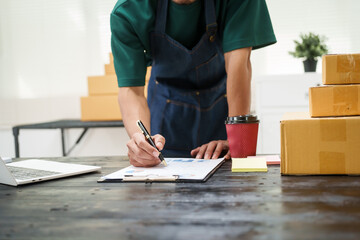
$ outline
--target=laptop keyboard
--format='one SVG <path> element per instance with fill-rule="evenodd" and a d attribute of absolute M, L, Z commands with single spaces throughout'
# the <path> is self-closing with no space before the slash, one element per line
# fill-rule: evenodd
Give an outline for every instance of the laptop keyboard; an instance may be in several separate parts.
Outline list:
<path fill-rule="evenodd" d="M 36 169 L 23 168 L 21 167 L 7 166 L 7 167 L 14 177 L 18 180 L 27 180 L 29 179 L 42 177 L 56 175 L 54 174 L 58 174 L 61 172 L 48 171 Z"/>

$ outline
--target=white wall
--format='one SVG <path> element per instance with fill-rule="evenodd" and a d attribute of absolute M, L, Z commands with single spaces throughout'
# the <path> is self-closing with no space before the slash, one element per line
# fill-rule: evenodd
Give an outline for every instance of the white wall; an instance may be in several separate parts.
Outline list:
<path fill-rule="evenodd" d="M 14 142 L 11 130 L 11 126 L 18 124 L 40 122 L 68 118 L 80 118 L 80 96 L 87 96 L 87 76 L 104 75 L 104 64 L 109 63 L 110 41 L 110 35 L 109 16 L 117 0 L 0 0 L 0 7 L 0 156 L 14 156 Z M 110 129 L 90 129 L 78 146 L 74 150 L 71 155 L 81 156 L 112 155 L 121 155 L 126 154 L 126 142 L 128 138 L 124 129 L 114 128 Z M 22 157 L 61 156 L 61 139 L 59 130 L 21 130 L 20 135 L 20 152 Z M 81 130 L 67 130 L 67 138 L 68 148 L 75 141 Z"/>
<path fill-rule="evenodd" d="M 3 98 L 38 98 L 71 95 L 86 95 L 86 77 L 90 75 L 100 75 L 104 73 L 103 64 L 109 61 L 108 56 L 110 49 L 110 39 L 109 14 L 117 0 L 5 0 L 0 0 L 0 31 L 1 40 L 0 51 L 0 82 L 1 86 L 0 93 Z"/>
<path fill-rule="evenodd" d="M 13 155 L 13 141 L 10 127 L 15 124 L 46 121 L 64 118 L 80 118 L 80 96 L 87 96 L 87 76 L 104 75 L 104 64 L 109 62 L 110 39 L 109 14 L 117 0 L 0 0 L 0 155 Z M 299 33 L 312 31 L 327 36 L 331 53 L 349 53 L 360 52 L 360 18 L 358 12 L 360 0 L 267 0 L 278 42 L 277 44 L 264 49 L 253 51 L 252 58 L 254 80 L 258 75 L 302 73 L 303 69 L 301 60 L 292 58 L 287 52 L 294 49 L 293 39 L 298 39 Z M 95 129 L 91 139 L 88 135 L 73 155 L 108 155 L 125 154 L 127 137 L 124 130 L 112 132 L 105 129 Z M 49 132 L 39 137 L 35 131 L 21 134 L 21 143 L 24 150 L 22 156 L 52 156 L 61 154 L 59 138 L 58 133 Z M 36 144 L 32 139 L 41 142 L 47 149 L 35 150 Z M 25 136 L 25 134 L 33 135 L 34 138 Z M 318 72 L 322 71 L 319 64 Z"/>
<path fill-rule="evenodd" d="M 300 59 L 295 59 L 287 53 L 294 50 L 295 45 L 293 39 L 299 39 L 299 34 L 302 33 L 314 32 L 318 34 L 326 36 L 328 39 L 327 43 L 331 54 L 342 53 L 360 53 L 360 17 L 359 13 L 360 5 L 360 1 L 356 0 L 266 0 L 269 9 L 274 29 L 278 43 L 263 50 L 257 50 L 253 52 L 253 56 L 254 76 L 258 75 L 303 73 L 303 66 Z M 318 65 L 317 72 L 321 72 L 321 60 Z"/>

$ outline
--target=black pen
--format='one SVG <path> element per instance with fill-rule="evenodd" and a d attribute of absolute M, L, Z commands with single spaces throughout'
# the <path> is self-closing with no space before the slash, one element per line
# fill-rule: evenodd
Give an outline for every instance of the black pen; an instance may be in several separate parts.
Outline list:
<path fill-rule="evenodd" d="M 159 152 L 159 156 L 158 156 L 161 161 L 164 165 L 165 166 L 167 166 L 167 164 L 162 154 L 156 146 L 149 133 L 141 121 L 142 120 L 137 120 L 137 124 L 140 129 L 144 135 L 147 141 Z"/>

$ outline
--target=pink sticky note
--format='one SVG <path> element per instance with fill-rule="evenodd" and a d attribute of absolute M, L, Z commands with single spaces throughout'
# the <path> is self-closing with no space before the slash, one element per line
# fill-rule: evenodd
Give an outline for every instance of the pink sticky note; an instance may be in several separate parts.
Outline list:
<path fill-rule="evenodd" d="M 279 165 L 281 160 L 279 156 L 280 155 L 261 155 L 257 156 L 249 156 L 246 158 L 265 158 L 267 163 L 267 165 Z"/>

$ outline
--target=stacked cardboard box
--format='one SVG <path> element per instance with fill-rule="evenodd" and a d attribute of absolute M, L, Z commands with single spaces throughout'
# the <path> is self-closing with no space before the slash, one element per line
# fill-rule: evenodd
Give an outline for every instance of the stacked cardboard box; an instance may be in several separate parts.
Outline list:
<path fill-rule="evenodd" d="M 105 65 L 105 76 L 91 76 L 87 78 L 88 84 L 88 96 L 84 97 L 81 97 L 81 121 L 111 121 L 122 120 L 122 118 L 118 104 L 118 89 L 117 78 L 115 72 L 112 54 L 110 52 L 110 63 Z M 151 68 L 148 68 L 147 70 L 145 92 L 145 97 L 147 92 L 147 84 L 150 77 Z"/>
<path fill-rule="evenodd" d="M 309 101 L 310 113 L 289 113 L 284 116 L 281 122 L 281 173 L 287 175 L 300 175 L 343 174 L 360 174 L 360 104 L 358 96 L 360 95 L 360 77 L 360 54 L 354 54 L 350 55 L 329 55 L 323 56 L 323 83 L 325 86 L 310 88 L 309 93 Z"/>
<path fill-rule="evenodd" d="M 360 54 L 353 54 L 349 55 L 327 55 L 323 56 L 323 84 L 326 86 L 310 88 L 309 95 L 310 99 L 310 113 L 312 117 L 343 116 L 360 115 L 360 93 Z"/>

